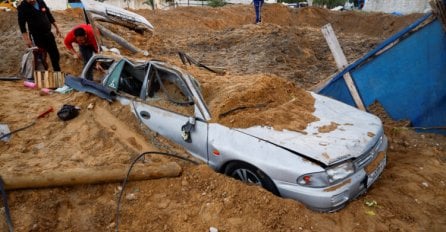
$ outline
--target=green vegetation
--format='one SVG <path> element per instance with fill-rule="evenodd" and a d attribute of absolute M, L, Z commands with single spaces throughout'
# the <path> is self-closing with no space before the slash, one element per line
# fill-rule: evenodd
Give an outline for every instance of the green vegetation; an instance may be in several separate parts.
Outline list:
<path fill-rule="evenodd" d="M 208 2 L 208 6 L 215 7 L 221 7 L 227 4 L 226 3 L 224 0 L 209 0 Z"/>
<path fill-rule="evenodd" d="M 142 3 L 148 5 L 152 7 L 152 9 L 155 9 L 154 0 L 146 0 Z"/>

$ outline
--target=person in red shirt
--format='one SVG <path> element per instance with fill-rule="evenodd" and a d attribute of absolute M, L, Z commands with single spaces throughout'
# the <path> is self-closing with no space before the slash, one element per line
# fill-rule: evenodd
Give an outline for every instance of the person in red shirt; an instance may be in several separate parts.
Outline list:
<path fill-rule="evenodd" d="M 98 46 L 94 35 L 92 26 L 88 24 L 80 24 L 72 29 L 65 37 L 64 43 L 67 49 L 73 54 L 75 58 L 83 59 L 84 65 L 85 66 L 93 55 L 93 53 L 98 53 Z M 89 80 L 93 79 L 92 68 L 87 73 L 85 78 Z M 77 43 L 79 46 L 79 53 L 75 51 L 73 47 L 72 43 Z"/>

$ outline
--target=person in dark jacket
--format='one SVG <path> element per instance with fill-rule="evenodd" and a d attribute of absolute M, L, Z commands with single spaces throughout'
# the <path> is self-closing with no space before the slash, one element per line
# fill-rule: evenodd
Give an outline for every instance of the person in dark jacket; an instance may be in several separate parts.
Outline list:
<path fill-rule="evenodd" d="M 54 72 L 55 71 L 60 71 L 60 66 L 59 64 L 60 56 L 54 36 L 51 30 L 51 24 L 55 27 L 57 35 L 61 35 L 55 20 L 46 4 L 43 0 L 23 0 L 21 4 L 17 7 L 18 13 L 18 21 L 21 33 L 24 41 L 28 47 L 32 47 L 34 41 L 34 45 L 45 50 L 49 54 Z"/>

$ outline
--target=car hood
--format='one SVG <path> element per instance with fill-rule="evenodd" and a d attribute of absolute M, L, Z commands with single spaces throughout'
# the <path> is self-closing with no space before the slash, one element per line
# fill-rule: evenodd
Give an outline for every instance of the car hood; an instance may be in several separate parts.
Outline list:
<path fill-rule="evenodd" d="M 328 166 L 342 161 L 360 156 L 372 148 L 383 134 L 383 129 L 381 120 L 377 117 L 371 114 L 359 110 L 336 100 L 313 93 L 311 93 L 315 100 L 315 112 L 312 114 L 321 120 L 308 124 L 304 131 L 300 132 L 286 130 L 278 131 L 270 127 L 258 126 L 243 129 L 239 128 L 235 129 L 241 132 L 269 142 L 302 155 L 310 159 L 318 161 Z M 327 132 L 320 132 L 318 129 L 324 126 L 332 125 L 336 123 L 335 128 Z"/>
<path fill-rule="evenodd" d="M 154 27 L 147 19 L 142 16 L 137 14 L 115 6 L 104 3 L 91 0 L 82 0 L 83 8 L 84 6 L 85 11 L 99 15 L 106 18 L 112 19 L 118 19 L 122 21 L 127 21 L 125 22 L 136 24 L 145 28 L 153 32 Z"/>

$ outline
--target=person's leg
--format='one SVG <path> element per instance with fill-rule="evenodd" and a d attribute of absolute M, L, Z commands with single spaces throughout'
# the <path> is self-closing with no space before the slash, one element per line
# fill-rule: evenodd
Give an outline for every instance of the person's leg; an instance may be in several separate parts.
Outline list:
<path fill-rule="evenodd" d="M 47 61 L 47 51 L 43 48 L 39 47 L 38 49 L 33 51 L 34 59 L 34 69 L 38 71 L 41 71 L 48 70 L 49 67 Z"/>
<path fill-rule="evenodd" d="M 90 59 L 93 55 L 94 48 L 91 46 L 84 46 L 80 45 L 79 48 L 79 50 L 83 59 L 83 63 L 84 63 L 83 67 L 85 68 L 86 65 Z M 93 80 L 93 68 L 91 67 L 86 74 L 86 76 L 85 78 L 89 80 Z"/>
<path fill-rule="evenodd" d="M 262 6 L 263 8 L 264 1 L 260 1 L 259 12 L 259 22 L 262 22 Z"/>
<path fill-rule="evenodd" d="M 55 39 L 53 34 L 51 32 L 48 36 L 47 47 L 45 48 L 48 53 L 49 56 L 52 64 L 53 70 L 57 72 L 62 70 L 61 69 L 59 64 L 60 58 L 60 56 Z"/>
<path fill-rule="evenodd" d="M 260 21 L 260 6 L 261 2 L 259 1 L 254 1 L 254 5 L 256 17 L 256 21 L 254 22 L 259 23 Z"/>

